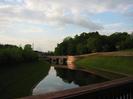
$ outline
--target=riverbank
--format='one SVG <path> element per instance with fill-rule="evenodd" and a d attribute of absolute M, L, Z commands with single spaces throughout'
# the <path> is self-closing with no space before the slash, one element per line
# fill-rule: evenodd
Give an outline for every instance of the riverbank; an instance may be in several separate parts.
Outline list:
<path fill-rule="evenodd" d="M 41 61 L 37 61 L 39 62 L 29 63 L 24 63 L 20 65 L 12 67 L 2 68 L 0 70 L 0 98 L 5 99 L 14 99 L 14 98 L 27 96 L 32 94 L 32 88 L 42 79 L 47 75 L 49 70 L 50 66 L 47 62 Z"/>
<path fill-rule="evenodd" d="M 84 68 L 89 70 L 94 71 L 97 73 L 102 75 L 105 76 L 110 77 L 108 78 L 113 79 L 118 78 L 123 76 L 121 75 L 128 76 L 133 75 L 133 51 L 131 50 L 129 51 L 125 51 L 113 52 L 97 53 L 90 54 L 86 55 L 79 56 L 79 57 L 76 62 L 77 67 L 80 68 Z"/>

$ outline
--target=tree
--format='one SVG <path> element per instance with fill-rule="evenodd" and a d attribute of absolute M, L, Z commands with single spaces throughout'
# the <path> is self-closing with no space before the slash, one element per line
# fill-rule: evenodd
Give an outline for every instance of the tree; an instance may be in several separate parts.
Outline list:
<path fill-rule="evenodd" d="M 38 60 L 38 56 L 37 53 L 35 53 L 32 49 L 31 45 L 30 44 L 26 44 L 24 47 L 23 53 L 24 61 L 26 61 L 26 62 Z"/>
<path fill-rule="evenodd" d="M 126 32 L 120 33 L 122 32 L 115 32 L 117 33 L 113 33 L 113 34 L 109 36 L 110 43 L 112 46 L 114 51 L 115 50 L 120 50 L 121 48 L 121 43 L 126 40 L 126 39 L 130 37 L 130 35 Z"/>
<path fill-rule="evenodd" d="M 110 51 L 120 50 L 129 48 L 133 48 L 133 32 L 130 36 L 127 32 L 118 32 L 114 33 L 109 36 L 104 35 L 100 35 L 99 32 L 95 31 L 97 32 L 92 32 L 88 33 L 84 32 L 79 35 L 75 35 L 74 38 L 73 38 L 69 36 L 65 38 L 64 39 L 62 43 L 61 41 L 60 45 L 59 43 L 55 49 L 55 54 L 58 55 L 69 55 L 84 54 L 92 52 Z"/>
<path fill-rule="evenodd" d="M 24 50 L 26 50 L 29 51 L 27 50 L 32 51 L 32 48 L 30 44 L 26 44 L 24 47 Z"/>
<path fill-rule="evenodd" d="M 65 38 L 64 38 L 63 42 L 64 42 L 68 41 L 72 39 L 73 38 L 69 36 Z"/>
<path fill-rule="evenodd" d="M 86 41 L 89 41 L 87 43 L 87 47 L 93 52 L 102 51 L 102 39 L 99 37 L 94 37 L 96 38 L 92 37 L 94 38 L 90 38 Z"/>
<path fill-rule="evenodd" d="M 77 49 L 77 54 L 82 54 L 89 53 L 90 52 L 87 47 L 86 45 L 82 45 L 80 42 L 78 45 L 77 43 L 76 51 Z"/>

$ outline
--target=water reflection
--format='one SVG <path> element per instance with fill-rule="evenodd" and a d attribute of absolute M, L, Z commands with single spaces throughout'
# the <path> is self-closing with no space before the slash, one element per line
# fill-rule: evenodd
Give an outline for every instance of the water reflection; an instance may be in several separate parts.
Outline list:
<path fill-rule="evenodd" d="M 78 87 L 79 86 L 73 83 L 74 82 L 68 83 L 65 82 L 62 80 L 63 79 L 57 76 L 57 72 L 54 67 L 51 66 L 50 70 L 47 76 L 33 89 L 33 95 L 45 93 L 50 92 L 54 92 L 55 91 L 67 89 L 72 88 Z"/>
<path fill-rule="evenodd" d="M 76 69 L 76 67 L 74 63 L 73 62 L 69 62 L 68 64 L 67 62 L 67 67 L 70 69 Z"/>
<path fill-rule="evenodd" d="M 102 82 L 106 80 L 106 79 L 103 78 L 99 76 L 91 74 L 87 72 L 77 70 L 73 70 L 60 68 L 55 68 L 55 69 L 57 73 L 57 77 L 58 75 L 61 79 L 62 78 L 63 81 L 67 83 L 75 82 L 73 83 L 77 85 L 79 86 L 82 86 L 94 83 Z"/>
<path fill-rule="evenodd" d="M 52 67 L 52 65 L 47 76 L 33 89 L 33 95 L 45 93 L 57 91 L 73 88 L 76 88 L 77 87 L 86 85 L 94 83 L 106 81 L 104 80 L 107 80 L 101 77 L 99 77 L 95 75 L 90 74 L 86 72 L 73 70 L 62 68 Z"/>

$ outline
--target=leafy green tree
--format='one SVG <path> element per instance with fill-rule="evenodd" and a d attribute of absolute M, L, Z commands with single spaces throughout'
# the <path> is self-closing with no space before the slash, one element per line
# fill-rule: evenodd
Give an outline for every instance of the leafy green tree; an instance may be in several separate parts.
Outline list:
<path fill-rule="evenodd" d="M 87 43 L 87 47 L 93 52 L 102 51 L 102 40 L 98 37 L 94 37 L 96 38 L 89 38 Z"/>
<path fill-rule="evenodd" d="M 133 32 L 130 36 L 127 32 L 118 32 L 114 33 L 109 36 L 104 35 L 100 35 L 99 32 L 95 31 L 97 32 L 92 32 L 88 33 L 84 32 L 79 35 L 75 35 L 74 38 L 73 38 L 69 36 L 65 38 L 64 39 L 62 43 L 61 41 L 60 45 L 59 43 L 55 49 L 55 54 L 58 55 L 69 55 L 84 54 L 92 52 L 110 51 L 120 50 L 129 48 L 133 48 L 133 42 L 132 44 L 133 40 L 132 41 L 133 37 Z"/>
<path fill-rule="evenodd" d="M 32 49 L 31 45 L 29 44 L 25 45 L 24 48 L 23 53 L 24 61 L 33 61 L 38 60 L 38 56 L 37 55 Z"/>
<path fill-rule="evenodd" d="M 130 37 L 128 33 L 124 32 L 123 33 L 119 32 L 115 32 L 117 33 L 113 33 L 113 34 L 109 36 L 110 44 L 111 44 L 113 48 L 111 49 L 116 50 L 120 50 L 121 48 L 121 43 L 126 40 L 126 39 Z"/>
<path fill-rule="evenodd" d="M 76 51 L 77 49 L 77 54 L 82 54 L 89 53 L 90 52 L 87 47 L 86 45 L 82 45 L 80 42 L 78 45 L 77 43 L 77 47 Z"/>
<path fill-rule="evenodd" d="M 23 50 L 22 47 L 18 47 L 13 45 L 0 45 L 0 65 L 3 66 L 4 65 L 11 66 L 11 64 L 16 64 L 20 63 L 25 62 L 37 61 L 38 60 L 38 56 L 37 53 L 36 53 L 32 50 L 31 45 L 27 44 L 27 46 L 26 44 Z"/>

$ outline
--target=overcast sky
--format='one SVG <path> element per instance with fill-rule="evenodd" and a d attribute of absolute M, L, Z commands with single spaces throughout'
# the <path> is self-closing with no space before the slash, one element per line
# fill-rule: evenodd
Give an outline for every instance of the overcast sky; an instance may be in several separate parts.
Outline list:
<path fill-rule="evenodd" d="M 34 43 L 34 49 L 42 51 L 54 50 L 55 46 L 56 48 L 57 43 L 61 42 L 64 37 L 69 36 L 74 36 L 75 34 L 83 32 L 98 31 L 102 34 L 104 34 L 108 35 L 116 31 L 123 31 L 132 32 L 133 30 L 133 0 L 0 0 L 0 43 L 5 44 L 12 44 L 23 45 L 28 43 L 30 44 Z"/>

